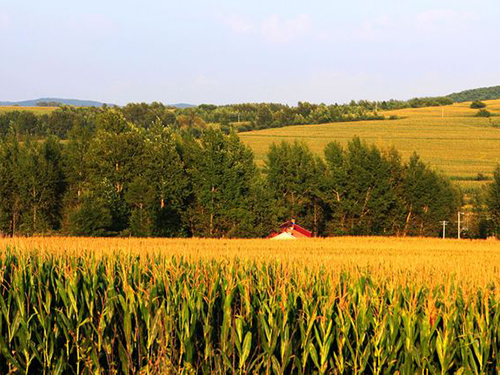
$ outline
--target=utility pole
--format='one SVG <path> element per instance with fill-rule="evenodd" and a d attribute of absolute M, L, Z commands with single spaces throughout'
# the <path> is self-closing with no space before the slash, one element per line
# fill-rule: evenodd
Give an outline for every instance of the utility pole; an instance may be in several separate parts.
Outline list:
<path fill-rule="evenodd" d="M 458 212 L 458 239 L 462 238 L 461 237 L 461 215 L 465 214 L 462 212 Z"/>
<path fill-rule="evenodd" d="M 448 221 L 441 221 L 440 223 L 442 224 L 443 228 L 442 234 L 442 238 L 445 239 L 446 237 L 446 226 L 448 223 Z"/>

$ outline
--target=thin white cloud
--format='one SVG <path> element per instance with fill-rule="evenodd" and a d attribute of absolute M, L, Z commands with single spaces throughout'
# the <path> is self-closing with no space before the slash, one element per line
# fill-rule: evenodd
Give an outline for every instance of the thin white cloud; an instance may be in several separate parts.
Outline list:
<path fill-rule="evenodd" d="M 194 77 L 193 82 L 195 86 L 200 87 L 200 86 L 205 87 L 212 87 L 218 84 L 217 80 L 213 78 L 203 74 L 199 74 Z"/>
<path fill-rule="evenodd" d="M 239 15 L 231 15 L 225 18 L 225 20 L 226 24 L 230 27 L 233 32 L 238 33 L 244 34 L 252 32 L 254 29 L 254 25 L 243 17 Z"/>
<path fill-rule="evenodd" d="M 276 43 L 287 43 L 295 39 L 304 35 L 309 31 L 311 22 L 309 16 L 305 14 L 297 16 L 299 17 L 283 20 L 277 16 L 271 16 L 262 23 L 261 28 L 261 32 L 264 37 L 270 41 Z"/>
<path fill-rule="evenodd" d="M 356 39 L 361 40 L 372 40 L 383 37 L 385 32 L 391 27 L 391 21 L 388 15 L 381 15 L 373 20 L 365 22 L 358 28 L 354 30 L 353 34 Z"/>
<path fill-rule="evenodd" d="M 2 29 L 4 30 L 9 28 L 11 24 L 11 19 L 8 14 L 2 13 L 0 11 L 0 29 Z"/>
<path fill-rule="evenodd" d="M 262 37 L 269 42 L 276 43 L 287 43 L 307 34 L 310 29 L 311 23 L 309 15 L 303 14 L 293 18 L 284 19 L 276 15 L 271 16 L 259 22 L 252 22 L 240 15 L 233 15 L 222 17 L 223 21 L 234 33 L 241 34 L 248 34 Z"/>
<path fill-rule="evenodd" d="M 80 29 L 89 30 L 100 32 L 110 32 L 117 31 L 118 27 L 116 23 L 109 17 L 102 14 L 89 14 L 73 20 L 74 24 Z"/>
<path fill-rule="evenodd" d="M 432 32 L 437 31 L 456 31 L 464 28 L 470 21 L 474 20 L 475 16 L 473 12 L 463 12 L 450 9 L 431 9 L 421 13 L 416 16 L 416 22 L 418 27 L 423 30 Z"/>
<path fill-rule="evenodd" d="M 395 35 L 395 30 L 404 29 L 404 25 L 409 24 L 385 14 L 379 14 L 381 15 L 371 17 L 370 20 L 358 23 L 353 23 L 348 26 L 331 25 L 329 29 L 320 29 L 316 27 L 312 28 L 309 33 L 312 38 L 323 43 L 338 43 L 343 41 L 356 42 L 361 42 L 377 40 L 386 40 Z"/>

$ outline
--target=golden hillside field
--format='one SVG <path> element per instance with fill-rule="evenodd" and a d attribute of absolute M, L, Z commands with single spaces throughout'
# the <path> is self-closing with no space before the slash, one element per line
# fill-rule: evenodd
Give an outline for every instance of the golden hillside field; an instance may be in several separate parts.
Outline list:
<path fill-rule="evenodd" d="M 32 107 L 10 106 L 0 106 L 0 113 L 12 111 L 29 111 L 39 115 L 48 114 L 52 112 L 57 109 L 59 108 L 57 107 Z"/>
<path fill-rule="evenodd" d="M 500 242 L 496 240 L 463 240 L 427 238 L 367 237 L 340 237 L 291 241 L 273 241 L 266 239 L 173 239 L 103 238 L 47 237 L 35 237 L 31 238 L 0 238 L 0 255 L 7 247 L 16 248 L 26 253 L 36 250 L 42 253 L 80 257 L 87 253 L 98 256 L 118 254 L 125 255 L 136 255 L 145 258 L 151 255 L 172 256 L 181 256 L 190 260 L 203 260 L 230 261 L 237 259 L 264 262 L 277 262 L 293 268 L 323 268 L 335 274 L 345 271 L 356 273 L 363 272 L 369 269 L 375 278 L 401 278 L 401 282 L 406 282 L 408 278 L 428 286 L 446 283 L 452 277 L 466 287 L 483 287 L 492 282 L 500 282 Z"/>
<path fill-rule="evenodd" d="M 269 146 L 274 142 L 297 139 L 305 141 L 314 152 L 321 154 L 326 144 L 332 141 L 337 141 L 345 145 L 350 139 L 357 136 L 369 143 L 373 143 L 383 148 L 394 147 L 407 159 L 415 150 L 424 161 L 451 176 L 473 178 L 479 173 L 490 176 L 497 163 L 500 163 L 500 117 L 480 118 L 474 116 L 477 110 L 469 108 L 469 103 L 457 103 L 449 106 L 399 110 L 382 112 L 387 117 L 397 115 L 401 119 L 391 120 L 333 123 L 314 125 L 293 126 L 240 133 L 241 139 L 254 150 L 258 162 L 262 165 Z M 500 116 L 500 100 L 485 101 L 488 111 Z M 481 184 L 481 182 L 469 181 L 466 187 L 471 187 Z"/>

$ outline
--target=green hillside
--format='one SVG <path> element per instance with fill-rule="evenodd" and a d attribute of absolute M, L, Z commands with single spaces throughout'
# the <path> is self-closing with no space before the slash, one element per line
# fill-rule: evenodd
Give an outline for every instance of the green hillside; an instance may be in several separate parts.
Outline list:
<path fill-rule="evenodd" d="M 448 106 L 440 107 L 416 108 L 383 112 L 387 118 L 392 115 L 399 116 L 396 120 L 348 122 L 298 126 L 293 126 L 240 133 L 241 139 L 254 150 L 258 162 L 262 165 L 269 147 L 272 143 L 297 139 L 306 142 L 315 153 L 321 154 L 327 143 L 337 141 L 344 145 L 355 136 L 384 148 L 394 147 L 407 159 L 415 150 L 424 161 L 441 170 L 449 176 L 459 180 L 462 186 L 469 188 L 480 186 L 485 181 L 476 181 L 479 173 L 490 176 L 496 164 L 500 162 L 500 117 L 484 118 L 475 117 L 476 110 L 468 108 L 470 103 L 459 103 Z M 500 100 L 486 102 L 488 111 L 500 116 Z"/>
<path fill-rule="evenodd" d="M 451 99 L 455 102 L 462 102 L 480 100 L 482 101 L 487 100 L 491 100 L 500 99 L 500 86 L 494 86 L 490 87 L 480 88 L 475 89 L 467 90 L 456 93 L 451 94 L 446 97 Z"/>

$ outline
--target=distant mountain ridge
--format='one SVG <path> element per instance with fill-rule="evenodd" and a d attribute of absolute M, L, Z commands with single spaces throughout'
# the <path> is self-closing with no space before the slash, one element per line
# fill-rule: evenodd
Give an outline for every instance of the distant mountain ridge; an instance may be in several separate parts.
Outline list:
<path fill-rule="evenodd" d="M 168 106 L 170 106 L 181 109 L 188 108 L 192 108 L 197 106 L 192 104 L 186 103 L 178 103 L 176 104 L 172 104 Z"/>
<path fill-rule="evenodd" d="M 70 99 L 56 98 L 40 98 L 38 99 L 13 102 L 7 101 L 0 101 L 0 106 L 9 106 L 32 107 L 37 106 L 37 103 L 44 102 L 55 102 L 60 103 L 65 105 L 69 105 L 83 107 L 100 107 L 107 103 L 89 100 Z M 109 105 L 114 105 L 112 104 L 106 104 Z"/>
<path fill-rule="evenodd" d="M 102 107 L 103 105 L 116 106 L 113 104 L 90 100 L 69 99 L 59 98 L 40 98 L 35 100 L 15 101 L 17 102 L 9 101 L 0 101 L 0 106 L 36 107 L 39 102 L 56 102 L 64 105 L 68 105 L 80 107 Z M 486 87 L 466 90 L 454 93 L 444 96 L 444 98 L 448 98 L 455 102 L 462 102 L 478 100 L 489 100 L 500 99 L 500 85 L 496 86 Z M 167 106 L 183 109 L 188 108 L 197 107 L 197 105 L 186 103 L 178 103 L 174 104 L 167 104 Z"/>
<path fill-rule="evenodd" d="M 500 99 L 500 86 L 490 86 L 492 87 L 487 87 L 472 89 L 450 94 L 446 96 L 451 99 L 455 102 L 462 102 L 480 100 L 489 100 Z"/>
<path fill-rule="evenodd" d="M 87 100 L 72 99 L 56 98 L 39 98 L 39 99 L 19 101 L 0 101 L 0 106 L 9 106 L 32 107 L 36 107 L 41 102 L 53 102 L 60 103 L 64 105 L 68 105 L 80 107 L 102 107 L 103 105 L 114 106 L 116 104 L 105 103 L 97 101 Z M 188 108 L 196 107 L 196 105 L 187 103 L 178 103 L 174 104 L 169 104 L 169 106 L 181 109 Z"/>

